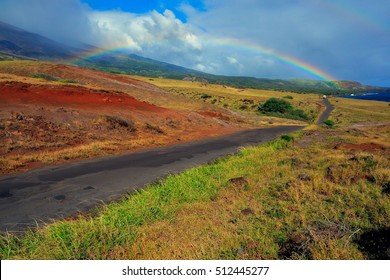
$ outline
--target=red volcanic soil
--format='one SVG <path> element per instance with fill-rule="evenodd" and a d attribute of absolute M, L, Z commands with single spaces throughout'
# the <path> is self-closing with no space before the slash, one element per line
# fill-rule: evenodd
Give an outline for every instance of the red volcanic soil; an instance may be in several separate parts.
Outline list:
<path fill-rule="evenodd" d="M 45 151 L 48 155 L 48 162 L 60 162 L 72 160 L 77 160 L 110 154 L 125 153 L 160 145 L 166 145 L 235 132 L 242 128 L 215 119 L 225 117 L 219 113 L 206 112 L 202 114 L 183 112 L 161 107 L 147 102 L 138 100 L 128 94 L 132 93 L 132 89 L 127 89 L 126 93 L 113 89 L 97 87 L 90 88 L 79 85 L 57 84 L 52 83 L 42 84 L 33 84 L 16 81 L 2 81 L 0 85 L 0 159 L 0 174 L 7 174 L 44 165 L 35 155 L 40 155 Z M 89 152 L 80 152 L 69 150 L 69 148 L 85 147 Z M 98 149 L 87 148 L 94 143 L 100 144 Z M 62 152 L 51 158 L 52 152 Z M 18 159 L 20 155 L 33 157 Z M 141 97 L 142 89 L 141 84 L 138 90 Z M 142 91 L 148 94 L 148 88 Z"/>
<path fill-rule="evenodd" d="M 218 112 L 199 112 L 200 115 L 208 117 L 217 118 L 228 121 L 230 120 L 230 118 Z"/>
<path fill-rule="evenodd" d="M 101 110 L 104 107 L 133 110 L 159 112 L 164 112 L 169 110 L 159 107 L 149 103 L 140 101 L 128 95 L 122 94 L 118 92 L 114 94 L 104 90 L 94 90 L 78 86 L 63 85 L 59 86 L 37 85 L 28 84 L 17 82 L 1 82 L 0 85 L 1 90 L 0 95 L 1 102 L 5 105 L 6 103 L 13 104 L 17 103 L 22 104 L 36 104 L 54 106 L 67 107 L 97 111 Z"/>

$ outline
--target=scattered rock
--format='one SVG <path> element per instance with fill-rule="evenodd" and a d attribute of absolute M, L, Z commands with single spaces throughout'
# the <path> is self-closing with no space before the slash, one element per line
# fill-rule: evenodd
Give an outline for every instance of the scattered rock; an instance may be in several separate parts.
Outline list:
<path fill-rule="evenodd" d="M 91 186 L 86 186 L 88 187 L 84 187 L 83 190 L 91 190 L 95 189 L 95 188 Z"/>
<path fill-rule="evenodd" d="M 16 119 L 20 121 L 25 119 L 25 117 L 23 113 L 17 113 L 15 117 Z"/>
<path fill-rule="evenodd" d="M 248 181 L 243 177 L 239 177 L 235 178 L 229 179 L 228 183 L 232 184 L 233 186 L 240 187 L 247 187 L 248 185 Z"/>
<path fill-rule="evenodd" d="M 55 111 L 59 113 L 64 113 L 68 111 L 64 108 L 62 107 L 60 107 Z"/>
<path fill-rule="evenodd" d="M 304 181 L 311 181 L 312 178 L 308 175 L 303 174 L 299 174 L 298 177 L 299 180 Z"/>
<path fill-rule="evenodd" d="M 246 208 L 242 210 L 241 213 L 246 216 L 250 215 L 254 215 L 255 214 L 252 209 L 248 208 Z"/>
<path fill-rule="evenodd" d="M 241 248 L 237 249 L 235 253 L 236 255 L 240 255 L 245 254 L 245 249 Z"/>

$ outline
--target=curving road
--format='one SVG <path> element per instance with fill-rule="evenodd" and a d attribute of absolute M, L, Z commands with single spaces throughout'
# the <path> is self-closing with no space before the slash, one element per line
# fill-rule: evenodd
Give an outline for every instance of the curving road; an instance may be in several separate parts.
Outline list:
<path fill-rule="evenodd" d="M 262 129 L 249 130 L 226 136 L 145 151 L 126 155 L 109 157 L 74 163 L 57 167 L 43 168 L 17 175 L 0 177 L 0 231 L 22 231 L 29 227 L 33 227 L 37 224 L 47 223 L 54 219 L 65 218 L 93 207 L 102 202 L 106 203 L 119 198 L 125 194 L 152 182 L 171 173 L 177 173 L 189 168 L 201 165 L 214 160 L 219 157 L 235 153 L 239 147 L 262 143 L 274 139 L 280 135 L 289 133 L 304 128 L 299 126 L 282 126 Z"/>
<path fill-rule="evenodd" d="M 321 125 L 324 121 L 328 119 L 331 113 L 334 109 L 334 108 L 329 101 L 328 98 L 324 98 L 323 101 L 326 107 L 325 111 L 322 113 L 317 121 L 316 125 Z"/>
<path fill-rule="evenodd" d="M 57 219 L 65 218 L 92 208 L 102 202 L 107 203 L 171 173 L 177 173 L 189 168 L 201 165 L 214 160 L 219 157 L 235 153 L 239 147 L 257 144 L 272 140 L 281 135 L 290 133 L 304 128 L 300 126 L 281 126 L 261 129 L 249 130 L 226 136 L 188 143 L 179 144 L 174 146 L 159 148 L 127 155 L 115 156 L 80 162 L 54 167 L 43 168 L 12 176 L 0 177 L 0 231 L 18 232 Z M 319 119 L 317 124 L 321 124 L 329 115 L 333 108 L 327 99 L 325 99 L 326 110 Z"/>

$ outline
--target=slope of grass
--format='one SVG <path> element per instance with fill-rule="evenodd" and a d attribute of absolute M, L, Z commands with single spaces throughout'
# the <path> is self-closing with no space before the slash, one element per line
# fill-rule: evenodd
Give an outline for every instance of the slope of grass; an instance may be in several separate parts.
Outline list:
<path fill-rule="evenodd" d="M 58 221 L 39 229 L 26 232 L 23 236 L 3 234 L 0 239 L 0 259 L 380 259 L 389 258 L 388 234 L 390 226 L 390 168 L 389 146 L 390 118 L 385 103 L 332 99 L 335 109 L 330 118 L 336 121 L 336 129 L 312 126 L 304 131 L 255 147 L 243 149 L 236 155 L 221 159 L 212 164 L 191 169 L 179 175 L 171 176 L 144 189 L 126 196 L 120 201 L 103 206 L 90 213 L 62 221 Z M 207 94 L 214 95 L 208 87 Z M 294 103 L 300 97 L 294 95 Z"/>
<path fill-rule="evenodd" d="M 303 111 L 308 115 L 310 120 L 314 120 L 319 114 L 321 110 L 322 99 L 322 95 L 314 94 L 299 94 L 290 92 L 283 92 L 269 90 L 247 89 L 235 88 L 222 85 L 208 84 L 203 82 L 181 81 L 159 78 L 149 78 L 137 76 L 132 77 L 153 84 L 167 90 L 174 95 L 188 97 L 197 102 L 212 104 L 238 112 L 242 113 L 242 112 L 255 114 L 259 106 L 270 98 L 276 97 L 281 98 L 285 97 L 287 93 L 289 97 L 289 102 L 295 107 Z"/>
<path fill-rule="evenodd" d="M 367 100 L 361 100 L 341 98 L 331 98 L 330 101 L 335 106 L 335 110 L 332 114 L 333 119 L 340 125 L 352 125 L 358 123 L 367 123 L 386 122 L 390 122 L 390 107 L 388 102 L 384 102 Z"/>
<path fill-rule="evenodd" d="M 277 140 L 257 147 L 244 149 L 237 155 L 222 159 L 213 164 L 191 169 L 179 175 L 171 176 L 160 182 L 95 211 L 93 215 L 81 216 L 71 220 L 56 222 L 35 232 L 29 231 L 22 237 L 11 235 L 2 236 L 0 249 L 1 259 L 207 259 L 362 259 L 367 257 L 365 251 L 359 247 L 359 237 L 366 232 L 389 228 L 390 199 L 382 187 L 390 182 L 389 157 L 381 150 L 373 152 L 332 149 L 335 143 L 343 143 L 357 137 L 341 129 L 335 130 L 322 129 L 305 131 L 295 135 L 296 142 Z"/>

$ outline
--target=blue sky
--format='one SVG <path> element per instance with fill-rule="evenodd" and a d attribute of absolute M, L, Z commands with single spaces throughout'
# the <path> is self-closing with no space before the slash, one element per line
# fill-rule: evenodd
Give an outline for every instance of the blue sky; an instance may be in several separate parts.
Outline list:
<path fill-rule="evenodd" d="M 100 11 L 115 10 L 120 10 L 133 13 L 144 14 L 155 10 L 161 13 L 168 9 L 174 12 L 177 18 L 184 22 L 188 21 L 187 20 L 186 14 L 179 9 L 182 4 L 192 5 L 191 6 L 198 10 L 204 10 L 205 8 L 203 1 L 199 0 L 188 0 L 184 1 L 176 0 L 167 0 L 163 1 L 159 0 L 114 0 L 110 1 L 104 0 L 83 0 L 82 2 L 86 3 L 92 8 Z"/>
<path fill-rule="evenodd" d="M 314 68 L 325 76 L 340 80 L 352 80 L 371 85 L 390 86 L 390 0 L 384 0 L 185 0 L 138 0 L 125 1 L 121 0 L 35 0 L 32 6 L 30 0 L 1 0 L 0 20 L 67 44 L 76 45 L 83 43 L 109 49 L 125 49 L 132 53 L 170 63 L 215 74 L 259 77 L 280 79 L 299 78 L 317 79 L 321 77 L 312 74 Z"/>

